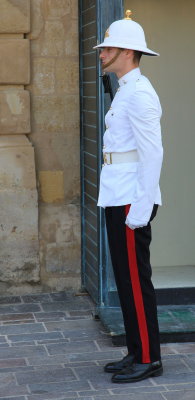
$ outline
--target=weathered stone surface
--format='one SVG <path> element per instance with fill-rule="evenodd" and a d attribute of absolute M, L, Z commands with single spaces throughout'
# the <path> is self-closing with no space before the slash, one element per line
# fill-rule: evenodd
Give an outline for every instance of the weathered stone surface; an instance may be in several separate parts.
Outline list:
<path fill-rule="evenodd" d="M 34 162 L 34 152 L 31 144 L 25 136 L 13 136 L 0 136 L 0 195 L 1 211 L 0 240 L 3 245 L 0 249 L 0 257 L 1 261 L 0 268 L 1 281 L 27 282 L 28 281 L 35 282 L 39 280 L 38 234 L 37 195 Z"/>
<path fill-rule="evenodd" d="M 26 33 L 30 31 L 30 0 L 1 0 L 0 5 L 0 33 L 5 33 L 3 32 L 10 33 Z"/>
<path fill-rule="evenodd" d="M 40 171 L 39 174 L 40 187 L 41 199 L 43 202 L 50 203 L 54 203 L 59 202 L 64 200 L 64 175 L 63 171 Z"/>
<path fill-rule="evenodd" d="M 29 40 L 25 39 L 0 39 L 0 57 L 1 61 L 0 66 L 0 84 L 28 84 L 30 80 L 30 57 Z"/>
<path fill-rule="evenodd" d="M 73 58 L 68 60 L 66 59 L 68 58 L 58 58 L 56 62 L 56 83 L 58 92 L 63 92 L 67 94 L 68 95 L 73 94 L 77 94 L 79 97 L 79 69 L 78 60 Z"/>
<path fill-rule="evenodd" d="M 36 131 L 43 132 L 63 132 L 65 122 L 64 119 L 64 98 L 61 96 L 34 96 L 32 99 L 32 116 L 33 126 Z"/>
<path fill-rule="evenodd" d="M 30 133 L 30 99 L 29 92 L 25 90 L 19 90 L 21 91 L 13 90 L 9 90 L 5 91 L 0 91 L 0 134 L 9 134 L 26 133 Z"/>
<path fill-rule="evenodd" d="M 41 241 L 41 258 L 45 265 L 45 272 L 50 273 L 57 273 L 62 276 L 64 275 L 67 279 L 72 277 L 77 279 L 80 278 L 80 262 L 78 261 L 80 257 L 80 230 L 78 230 L 78 221 L 80 224 L 80 214 L 79 207 L 75 205 L 57 206 L 48 205 L 47 207 L 41 207 L 40 227 Z"/>
<path fill-rule="evenodd" d="M 78 33 L 78 2 L 74 0 L 1 0 L 0 4 L 0 56 L 1 60 L 0 71 L 0 133 L 10 135 L 4 138 L 3 148 L 0 143 L 0 198 L 2 206 L 2 223 L 0 235 L 5 244 L 0 252 L 0 256 L 3 261 L 0 271 L 5 285 L 14 280 L 20 291 L 24 282 L 36 281 L 39 277 L 38 259 L 37 210 L 37 202 L 36 181 L 34 171 L 34 160 L 31 164 L 33 149 L 23 144 L 23 139 L 13 135 L 30 132 L 29 103 L 28 93 L 22 86 L 27 84 L 32 98 L 31 116 L 32 134 L 31 139 L 35 147 L 37 175 L 40 179 L 40 199 L 43 201 L 40 208 L 41 229 L 41 250 L 42 282 L 57 290 L 72 286 L 78 288 L 80 284 L 80 240 L 79 195 L 80 188 L 79 177 L 79 100 Z M 29 32 L 29 3 L 31 3 L 31 32 L 27 34 L 31 42 L 31 63 L 32 79 L 29 85 L 29 46 L 27 39 L 22 39 L 23 33 Z"/>
<path fill-rule="evenodd" d="M 42 41 L 40 49 L 40 55 L 44 56 L 48 56 L 59 57 L 64 55 L 65 40 L 64 39 L 66 33 L 64 24 L 59 20 L 56 20 L 52 21 L 46 21 L 45 24 L 43 41 Z"/>
<path fill-rule="evenodd" d="M 43 14 L 44 12 L 43 8 L 44 3 L 43 0 L 35 0 L 31 1 L 31 30 L 28 36 L 29 39 L 33 39 L 33 41 L 38 38 L 41 33 L 44 26 L 44 18 Z"/>
<path fill-rule="evenodd" d="M 55 93 L 55 63 L 56 63 L 55 59 L 50 59 L 41 57 L 37 57 L 32 60 L 32 76 L 31 83 L 28 88 L 32 91 L 34 95 L 47 95 Z"/>
<path fill-rule="evenodd" d="M 70 14 L 71 10 L 71 0 L 47 0 L 45 1 L 46 17 L 48 19 L 52 19 L 61 18 L 68 14 Z"/>

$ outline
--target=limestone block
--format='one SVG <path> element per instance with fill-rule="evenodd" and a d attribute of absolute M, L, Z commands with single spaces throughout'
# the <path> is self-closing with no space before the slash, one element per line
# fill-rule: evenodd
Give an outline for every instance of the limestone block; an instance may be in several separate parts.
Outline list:
<path fill-rule="evenodd" d="M 78 94 L 79 92 L 79 64 L 77 58 L 68 58 L 70 59 L 64 58 L 58 58 L 56 61 L 56 86 L 58 93 L 63 92 L 69 94 Z"/>
<path fill-rule="evenodd" d="M 28 88 L 36 95 L 51 94 L 55 93 L 55 59 L 38 57 L 35 57 L 32 61 L 32 76 L 31 83 Z"/>
<path fill-rule="evenodd" d="M 58 273 L 62 276 L 67 278 L 80 277 L 80 207 L 72 204 L 67 206 L 63 205 L 59 206 L 55 205 L 45 205 L 47 204 L 41 206 L 40 220 L 41 256 L 42 263 L 45 267 L 46 272 L 51 274 Z"/>
<path fill-rule="evenodd" d="M 35 0 L 31 1 L 31 30 L 29 34 L 28 33 L 28 38 L 32 39 L 36 39 L 39 38 L 44 26 L 44 19 L 43 0 Z"/>
<path fill-rule="evenodd" d="M 0 91 L 0 134 L 7 134 L 30 133 L 30 98 L 28 90 L 8 90 L 6 91 Z"/>
<path fill-rule="evenodd" d="M 39 174 L 41 198 L 42 201 L 48 203 L 54 203 L 59 202 L 64 200 L 64 180 L 63 171 L 40 171 Z"/>
<path fill-rule="evenodd" d="M 57 18 L 61 18 L 65 16 L 66 14 L 70 14 L 71 10 L 71 0 L 46 0 L 45 2 L 46 18 L 48 19 L 52 19 L 52 18 L 56 19 Z M 75 10 L 75 14 L 77 11 L 78 10 Z"/>
<path fill-rule="evenodd" d="M 0 33 L 26 33 L 30 31 L 30 0 L 1 0 L 0 3 Z"/>
<path fill-rule="evenodd" d="M 38 253 L 39 249 L 38 234 L 38 217 L 37 196 L 33 147 L 25 136 L 10 135 L 8 136 L 0 136 L 0 198 L 1 210 L 0 233 L 0 241 L 3 245 L 0 248 L 0 272 L 1 280 L 18 283 L 19 282 L 35 282 L 39 281 L 39 257 Z"/>
<path fill-rule="evenodd" d="M 36 186 L 35 168 L 34 161 L 34 150 L 32 146 L 28 140 L 25 136 L 0 136 L 0 190 L 20 190 L 24 189 L 32 191 Z"/>
<path fill-rule="evenodd" d="M 44 38 L 41 44 L 41 55 L 44 56 L 52 56 L 59 57 L 64 55 L 64 38 L 66 34 L 65 28 L 62 22 L 58 20 L 53 20 L 55 21 L 46 21 L 45 24 Z"/>
<path fill-rule="evenodd" d="M 33 128 L 34 131 L 45 132 L 63 132 L 64 128 L 64 98 L 61 96 L 52 96 L 32 96 L 32 106 Z"/>
<path fill-rule="evenodd" d="M 75 128 L 78 129 L 79 128 L 80 118 L 79 99 L 79 95 L 66 95 L 65 98 L 64 115 L 65 113 L 66 128 L 75 129 Z"/>
<path fill-rule="evenodd" d="M 28 84 L 30 80 L 30 55 L 29 40 L 25 39 L 0 39 L 0 84 Z"/>

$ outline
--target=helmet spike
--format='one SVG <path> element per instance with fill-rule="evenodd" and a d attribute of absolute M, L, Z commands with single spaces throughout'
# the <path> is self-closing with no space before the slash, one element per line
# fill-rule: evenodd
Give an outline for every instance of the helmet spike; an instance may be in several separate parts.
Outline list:
<path fill-rule="evenodd" d="M 127 16 L 123 19 L 128 20 L 132 20 L 131 15 L 132 15 L 132 11 L 130 10 L 126 10 L 125 15 Z"/>

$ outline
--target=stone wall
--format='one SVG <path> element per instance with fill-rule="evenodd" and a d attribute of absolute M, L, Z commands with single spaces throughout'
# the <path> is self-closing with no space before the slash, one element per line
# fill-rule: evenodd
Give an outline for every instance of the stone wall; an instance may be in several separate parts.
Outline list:
<path fill-rule="evenodd" d="M 10 284 L 14 278 L 23 291 L 28 287 L 28 291 L 46 288 L 50 290 L 61 290 L 67 287 L 79 288 L 80 284 L 81 265 L 80 260 L 80 228 L 79 137 L 79 71 L 78 48 L 78 1 L 72 0 L 0 0 L 0 56 L 2 61 L 0 65 L 0 152 L 5 156 L 0 161 L 0 195 L 3 202 L 3 215 L 4 221 L 1 238 L 4 242 L 3 251 L 0 250 L 1 268 L 1 279 Z M 9 249 L 13 242 L 13 236 L 15 241 L 10 259 Z M 37 220 L 37 191 L 39 217 Z M 39 288 L 33 285 L 39 281 Z M 33 147 L 35 155 L 35 164 L 33 157 Z"/>

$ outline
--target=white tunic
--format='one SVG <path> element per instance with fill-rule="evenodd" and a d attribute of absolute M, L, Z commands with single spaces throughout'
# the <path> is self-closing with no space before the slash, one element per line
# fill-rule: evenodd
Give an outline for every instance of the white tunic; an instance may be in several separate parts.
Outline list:
<path fill-rule="evenodd" d="M 139 68 L 135 68 L 119 79 L 119 88 L 115 96 L 110 109 L 105 117 L 106 129 L 103 140 L 104 144 L 103 152 L 127 152 L 133 150 L 137 150 L 138 156 L 138 162 L 124 163 L 107 165 L 103 166 L 101 173 L 98 206 L 104 207 L 131 204 L 129 215 L 128 214 L 129 223 L 136 226 L 143 226 L 147 224 L 150 218 L 154 204 L 161 204 L 161 195 L 159 185 L 159 181 L 163 155 L 161 136 L 160 120 L 162 112 L 158 96 L 148 79 L 142 75 Z"/>

